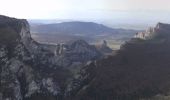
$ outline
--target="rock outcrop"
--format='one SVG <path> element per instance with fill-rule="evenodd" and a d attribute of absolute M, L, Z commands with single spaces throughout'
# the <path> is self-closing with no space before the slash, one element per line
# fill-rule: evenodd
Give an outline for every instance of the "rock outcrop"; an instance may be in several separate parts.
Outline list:
<path fill-rule="evenodd" d="M 74 65 L 74 63 L 80 63 L 80 64 L 99 59 L 103 56 L 102 52 L 101 52 L 93 46 L 88 44 L 86 41 L 82 40 L 73 40 L 75 41 L 70 41 L 67 43 L 53 44 L 49 45 L 51 44 L 41 44 L 41 47 L 46 50 L 48 50 L 54 53 L 55 57 L 52 59 L 55 59 L 56 64 L 60 66 L 68 67 Z"/>
<path fill-rule="evenodd" d="M 137 34 L 133 37 L 143 39 L 145 40 L 146 39 L 151 39 L 154 35 L 157 29 L 158 28 L 154 28 L 150 27 L 150 28 L 145 31 L 146 32 L 142 32 L 136 33 Z"/>
<path fill-rule="evenodd" d="M 143 32 L 135 33 L 137 34 L 133 37 L 136 38 L 142 39 L 146 40 L 154 38 L 156 35 L 165 35 L 165 36 L 169 34 L 170 31 L 169 26 L 170 28 L 170 24 L 158 23 L 155 27 L 151 27 L 146 30 L 147 31 Z"/>
<path fill-rule="evenodd" d="M 110 48 L 109 47 L 107 44 L 107 41 L 105 40 L 102 41 L 104 42 L 100 45 L 95 45 L 96 48 L 104 55 L 111 55 L 113 52 L 114 51 Z"/>
<path fill-rule="evenodd" d="M 63 100 L 63 99 L 67 93 L 67 88 L 69 83 L 73 77 L 69 67 L 77 63 L 85 63 L 92 60 L 95 60 L 101 57 L 100 51 L 97 51 L 95 47 L 91 46 L 83 40 L 79 40 L 65 44 L 51 45 L 45 44 L 41 44 L 33 40 L 31 36 L 28 22 L 24 19 L 18 19 L 12 18 L 5 16 L 0 16 L 0 100 L 47 100 L 47 98 L 50 100 Z"/>
<path fill-rule="evenodd" d="M 53 53 L 52 53 L 48 51 L 43 51 L 43 48 L 36 42 L 31 38 L 31 35 L 29 31 L 29 25 L 27 21 L 23 19 L 19 19 L 11 18 L 4 16 L 0 16 L 0 60 L 0 81 L 1 79 L 0 88 L 1 100 L 29 100 L 29 98 L 33 98 L 32 96 L 36 94 L 42 94 L 47 93 L 52 95 L 50 96 L 58 96 L 62 91 L 62 85 L 64 81 L 65 83 L 65 75 L 69 74 L 69 72 L 65 73 L 67 70 L 62 69 L 62 68 L 51 61 L 51 57 L 54 57 Z M 55 77 L 61 77 L 64 79 L 58 79 Z"/>

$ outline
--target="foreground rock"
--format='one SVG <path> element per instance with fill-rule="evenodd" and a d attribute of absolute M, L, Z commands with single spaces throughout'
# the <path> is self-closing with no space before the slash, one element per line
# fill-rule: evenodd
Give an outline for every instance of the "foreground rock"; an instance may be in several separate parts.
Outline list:
<path fill-rule="evenodd" d="M 76 63 L 83 63 L 100 58 L 101 54 L 93 47 L 87 44 L 85 41 L 79 40 L 69 44 L 63 45 L 47 45 L 38 43 L 31 38 L 31 36 L 28 22 L 23 19 L 19 19 L 11 18 L 4 16 L 0 16 L 0 81 L 1 79 L 0 86 L 0 100 L 48 100 L 46 99 L 53 100 L 62 100 L 67 93 L 68 89 L 68 85 L 73 77 L 72 71 L 68 68 Z"/>

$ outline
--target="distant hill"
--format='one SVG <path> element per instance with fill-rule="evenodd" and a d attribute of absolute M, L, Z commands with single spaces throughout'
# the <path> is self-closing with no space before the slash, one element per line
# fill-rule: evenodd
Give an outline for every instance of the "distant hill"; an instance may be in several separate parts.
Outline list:
<path fill-rule="evenodd" d="M 115 29 L 108 27 L 104 25 L 91 22 L 81 22 L 75 21 L 73 22 L 65 22 L 61 23 L 49 24 L 35 25 L 37 26 L 33 25 L 31 27 L 31 31 L 36 33 L 46 33 L 51 34 L 49 33 L 62 34 L 66 34 L 83 35 L 99 35 L 112 34 L 116 34 L 125 33 L 123 34 L 129 33 L 133 34 L 134 31 L 132 30 L 119 29 Z"/>
<path fill-rule="evenodd" d="M 115 48 L 117 45 L 117 44 L 119 45 L 133 37 L 138 31 L 137 30 L 117 29 L 111 28 L 106 26 L 102 24 L 98 24 L 93 22 L 84 22 L 76 21 L 72 21 L 70 22 L 66 22 L 49 24 L 35 23 L 30 22 L 30 27 L 32 36 L 36 41 L 43 42 L 59 43 L 63 43 L 74 40 L 85 40 L 89 43 L 100 43 L 104 40 L 111 41 L 107 43 L 112 47 Z M 116 46 L 114 46 L 115 44 Z"/>

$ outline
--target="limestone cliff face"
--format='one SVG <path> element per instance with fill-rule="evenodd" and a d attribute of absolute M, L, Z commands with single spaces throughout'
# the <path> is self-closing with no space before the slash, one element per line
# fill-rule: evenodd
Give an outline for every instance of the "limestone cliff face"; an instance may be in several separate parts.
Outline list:
<path fill-rule="evenodd" d="M 78 62 L 79 63 L 85 63 L 91 60 L 97 59 L 101 56 L 99 52 L 92 46 L 88 45 L 85 41 L 80 40 L 72 42 L 67 44 L 53 45 L 49 45 L 41 44 L 33 40 L 31 37 L 29 26 L 28 22 L 24 19 L 17 19 L 4 16 L 0 16 L 0 82 L 0 100 L 45 100 L 49 99 L 50 100 L 55 100 L 57 97 L 57 100 L 63 100 L 66 93 L 67 95 L 67 90 L 68 84 L 72 78 L 72 74 L 68 67 L 73 65 Z"/>
<path fill-rule="evenodd" d="M 21 21 L 21 29 L 19 35 L 20 33 L 21 41 L 25 46 L 28 50 L 32 48 L 33 47 L 31 46 L 36 44 L 32 44 L 36 42 L 31 38 L 30 29 L 28 22 L 24 19 L 22 20 Z"/>
<path fill-rule="evenodd" d="M 28 42 L 33 39 L 31 39 L 30 28 L 28 22 L 24 19 L 22 20 L 21 21 L 21 27 L 20 34 L 21 38 L 24 43 L 27 42 Z"/>
<path fill-rule="evenodd" d="M 41 99 L 44 96 L 38 96 L 44 94 L 50 94 L 46 96 L 53 98 L 60 95 L 64 92 L 63 88 L 65 87 L 65 83 L 67 79 L 69 74 L 66 69 L 64 69 L 56 64 L 56 61 L 54 64 L 51 58 L 54 58 L 54 54 L 48 51 L 43 50 L 39 43 L 35 42 L 31 37 L 30 31 L 29 29 L 29 25 L 27 21 L 23 19 L 19 19 L 11 18 L 4 16 L 0 16 L 0 70 L 0 96 L 1 100 L 31 100 L 38 97 Z"/>
<path fill-rule="evenodd" d="M 137 38 L 144 39 L 151 39 L 154 35 L 156 31 L 156 28 L 153 28 L 151 27 L 149 28 L 144 32 L 135 33 L 137 34 L 133 37 Z"/>
<path fill-rule="evenodd" d="M 158 23 L 155 27 L 151 27 L 146 30 L 147 31 L 143 32 L 135 33 L 137 34 L 133 37 L 142 39 L 146 40 L 151 39 L 156 36 L 158 35 L 161 36 L 165 36 L 169 35 L 170 31 L 170 24 L 160 23 Z"/>

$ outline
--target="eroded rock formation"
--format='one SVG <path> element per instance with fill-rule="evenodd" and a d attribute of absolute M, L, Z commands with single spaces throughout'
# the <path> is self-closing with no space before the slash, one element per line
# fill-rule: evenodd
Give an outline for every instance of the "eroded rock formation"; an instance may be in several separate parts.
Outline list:
<path fill-rule="evenodd" d="M 72 75 L 68 68 L 70 66 L 76 62 L 84 63 L 90 60 L 94 60 L 100 58 L 100 53 L 94 48 L 86 43 L 85 41 L 79 40 L 66 45 L 49 45 L 41 44 L 33 40 L 31 37 L 29 26 L 28 22 L 24 19 L 18 19 L 12 18 L 5 16 L 0 16 L 0 100 L 46 100 L 47 98 L 51 100 L 57 99 L 62 100 L 62 99 L 66 93 L 68 82 L 72 79 Z"/>

